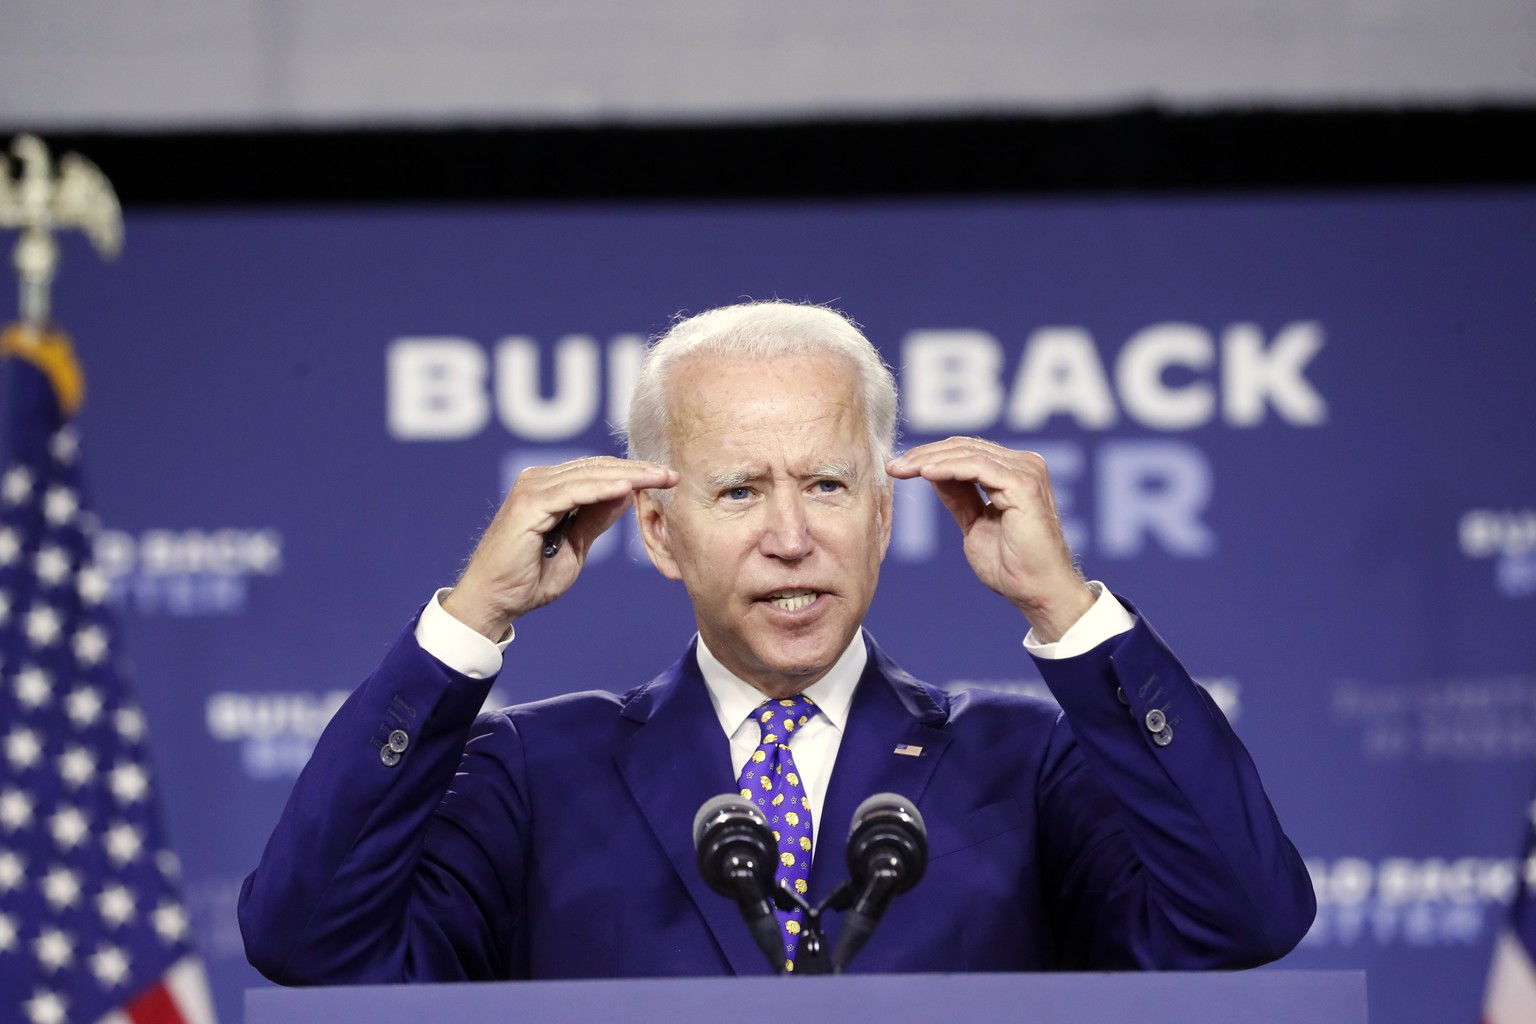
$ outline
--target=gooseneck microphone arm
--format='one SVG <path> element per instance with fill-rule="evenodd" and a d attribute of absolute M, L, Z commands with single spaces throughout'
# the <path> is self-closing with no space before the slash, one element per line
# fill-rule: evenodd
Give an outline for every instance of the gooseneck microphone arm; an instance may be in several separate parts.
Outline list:
<path fill-rule="evenodd" d="M 839 973 L 867 943 L 896 890 L 900 876 L 893 866 L 888 865 L 876 869 L 869 875 L 854 902 L 845 915 L 833 956 L 833 970 Z"/>

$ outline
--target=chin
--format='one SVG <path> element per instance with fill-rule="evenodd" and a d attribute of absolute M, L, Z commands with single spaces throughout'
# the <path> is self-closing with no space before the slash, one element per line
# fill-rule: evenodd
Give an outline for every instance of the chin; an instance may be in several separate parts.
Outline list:
<path fill-rule="evenodd" d="M 783 643 L 771 647 L 759 660 L 767 671 L 790 678 L 813 677 L 826 672 L 835 664 L 848 645 L 836 637 Z"/>

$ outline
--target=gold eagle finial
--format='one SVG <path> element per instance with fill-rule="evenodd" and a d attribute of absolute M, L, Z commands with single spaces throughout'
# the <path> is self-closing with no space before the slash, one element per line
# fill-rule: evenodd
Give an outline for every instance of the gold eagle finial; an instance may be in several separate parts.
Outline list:
<path fill-rule="evenodd" d="M 82 229 L 103 258 L 112 259 L 119 253 L 124 235 L 120 205 L 108 179 L 91 161 L 69 152 L 60 159 L 56 176 L 47 146 L 34 135 L 20 135 L 12 142 L 11 151 L 20 165 L 20 176 L 12 178 L 10 160 L 0 154 L 0 227 L 19 228 L 20 234 L 12 259 L 20 278 L 22 323 L 41 330 L 49 319 L 49 287 L 57 271 L 59 252 L 53 232 L 73 228 Z"/>

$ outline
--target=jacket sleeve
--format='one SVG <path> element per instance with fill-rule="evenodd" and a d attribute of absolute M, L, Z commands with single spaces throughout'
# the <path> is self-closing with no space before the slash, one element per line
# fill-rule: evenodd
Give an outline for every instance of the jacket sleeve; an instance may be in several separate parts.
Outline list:
<path fill-rule="evenodd" d="M 239 918 L 248 958 L 267 978 L 283 984 L 372 983 L 502 977 L 515 959 L 515 895 L 521 890 L 522 850 L 517 823 L 526 819 L 503 756 L 469 770 L 476 736 L 513 728 L 504 715 L 476 717 L 492 682 L 458 675 L 421 650 L 409 628 L 328 724 L 295 787 L 257 867 L 241 887 Z M 495 792 L 505 814 L 488 815 L 495 828 L 468 830 L 451 810 L 453 790 L 477 787 Z M 516 742 L 488 744 L 515 752 Z"/>
<path fill-rule="evenodd" d="M 1198 969 L 1250 967 L 1282 957 L 1304 937 L 1315 915 L 1315 898 L 1305 865 L 1278 822 L 1248 753 L 1211 697 L 1198 685 L 1142 617 L 1134 628 L 1075 658 L 1035 662 L 1064 712 L 1042 774 L 1038 800 L 1049 839 L 1043 844 L 1049 876 L 1056 881 L 1059 950 L 1064 966 L 1095 969 Z M 1103 821 L 1103 790 L 1108 793 L 1116 821 Z"/>

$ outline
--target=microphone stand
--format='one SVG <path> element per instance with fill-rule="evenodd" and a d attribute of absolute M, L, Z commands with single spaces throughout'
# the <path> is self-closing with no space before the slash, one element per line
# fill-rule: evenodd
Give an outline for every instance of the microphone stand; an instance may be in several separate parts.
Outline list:
<path fill-rule="evenodd" d="M 840 974 L 869 939 L 893 896 L 910 889 L 920 879 L 927 861 L 926 836 L 922 818 L 910 801 L 898 794 L 885 793 L 866 799 L 855 813 L 846 856 L 852 877 L 839 884 L 817 907 L 786 885 L 772 885 L 774 839 L 761 812 L 734 792 L 707 800 L 695 817 L 693 833 L 699 868 L 708 887 L 735 899 L 753 937 L 777 974 L 788 973 L 773 909 L 801 913 L 801 926 L 792 968 L 795 974 Z M 836 950 L 829 950 L 821 919 L 827 910 L 848 911 Z"/>
<path fill-rule="evenodd" d="M 845 916 L 837 947 L 832 958 L 833 973 L 839 973 L 868 942 L 896 890 L 900 875 L 897 867 L 889 862 L 892 858 L 886 858 L 887 862 L 876 867 L 871 873 L 857 899 L 852 898 L 852 882 L 846 883 L 850 896 L 844 905 L 852 908 Z"/>
<path fill-rule="evenodd" d="M 803 914 L 802 927 L 794 962 L 796 975 L 820 975 L 841 973 L 841 966 L 832 963 L 821 921 L 823 913 L 827 910 L 843 911 L 853 903 L 853 893 L 850 883 L 845 880 L 818 906 L 812 907 L 804 897 L 782 884 L 772 891 L 775 906 L 784 911 L 800 910 Z"/>

